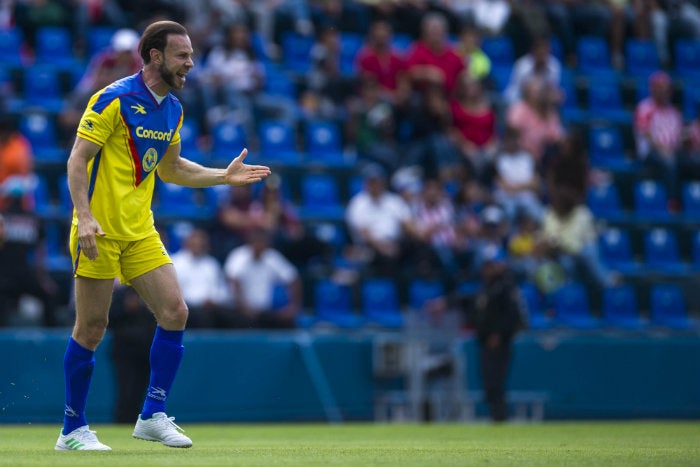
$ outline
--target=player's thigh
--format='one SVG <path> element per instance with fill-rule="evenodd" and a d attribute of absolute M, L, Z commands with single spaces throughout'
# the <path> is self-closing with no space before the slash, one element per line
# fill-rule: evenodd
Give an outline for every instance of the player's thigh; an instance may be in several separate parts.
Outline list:
<path fill-rule="evenodd" d="M 177 279 L 176 273 L 172 263 L 167 263 L 130 280 L 131 284 L 153 312 L 159 324 L 164 327 L 184 327 L 187 316 L 187 309 Z"/>

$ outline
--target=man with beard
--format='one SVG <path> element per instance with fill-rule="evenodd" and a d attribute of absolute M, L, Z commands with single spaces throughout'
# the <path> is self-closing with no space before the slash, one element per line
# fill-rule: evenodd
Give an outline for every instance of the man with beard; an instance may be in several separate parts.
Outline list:
<path fill-rule="evenodd" d="M 181 149 L 179 132 L 183 119 L 182 106 L 169 91 L 183 88 L 187 74 L 194 65 L 191 41 L 184 26 L 170 21 L 159 21 L 148 26 L 141 37 L 138 50 L 145 66 L 138 73 L 115 82 L 93 95 L 78 126 L 77 137 L 67 164 L 69 189 L 74 206 L 70 243 L 74 268 L 76 321 L 64 358 L 66 398 L 63 429 L 55 445 L 55 450 L 109 450 L 89 428 L 85 416 L 87 395 L 94 363 L 94 351 L 104 336 L 115 277 L 133 287 L 155 315 L 157 325 L 150 352 L 151 373 L 147 396 L 133 433 L 134 438 L 160 442 L 170 447 L 190 447 L 193 443 L 166 414 L 165 404 L 183 354 L 182 342 L 188 311 L 179 288 L 174 267 L 154 226 L 151 204 L 156 172 L 162 181 L 190 187 L 205 187 L 220 184 L 241 185 L 259 181 L 271 173 L 268 167 L 245 165 L 246 148 L 224 169 L 206 168 L 179 156 Z"/>

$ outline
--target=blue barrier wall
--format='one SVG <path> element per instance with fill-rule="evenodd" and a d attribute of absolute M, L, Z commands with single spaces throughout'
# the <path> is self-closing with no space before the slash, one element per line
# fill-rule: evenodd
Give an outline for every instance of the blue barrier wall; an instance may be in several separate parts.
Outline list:
<path fill-rule="evenodd" d="M 368 420 L 372 418 L 374 397 L 378 386 L 372 376 L 372 335 L 313 335 L 282 333 L 191 332 L 187 332 L 185 357 L 169 403 L 169 411 L 183 421 L 231 421 L 324 420 L 335 415 L 328 410 L 328 402 L 336 404 L 343 420 Z M 525 334 L 516 341 L 510 385 L 513 389 L 545 391 L 550 395 L 545 414 L 547 418 L 700 418 L 700 337 L 692 335 L 668 337 L 651 335 L 629 336 L 543 335 Z M 33 330 L 0 330 L 0 422 L 61 423 L 63 396 L 62 358 L 69 333 L 68 329 L 48 332 Z M 87 411 L 92 423 L 110 421 L 115 394 L 107 340 L 97 351 L 97 361 Z M 467 381 L 470 389 L 479 389 L 476 344 L 471 338 L 462 342 L 467 358 Z M 321 380 L 308 371 L 315 364 L 323 371 Z"/>

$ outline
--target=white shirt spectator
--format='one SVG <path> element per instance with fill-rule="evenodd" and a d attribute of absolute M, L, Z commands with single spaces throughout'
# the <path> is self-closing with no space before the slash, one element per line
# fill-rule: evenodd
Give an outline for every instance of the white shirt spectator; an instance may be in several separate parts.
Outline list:
<path fill-rule="evenodd" d="M 399 240 L 402 236 L 402 224 L 411 219 L 411 212 L 409 206 L 403 201 L 401 197 L 393 193 L 385 192 L 376 199 L 372 198 L 367 192 L 363 191 L 353 197 L 350 201 L 346 211 L 346 221 L 354 234 L 362 230 L 367 230 L 375 240 Z"/>
<path fill-rule="evenodd" d="M 510 185 L 520 185 L 532 183 L 536 175 L 534 161 L 531 155 L 527 152 L 522 150 L 515 153 L 501 153 L 497 159 L 496 164 L 496 169 L 499 176 L 503 181 Z"/>
<path fill-rule="evenodd" d="M 270 248 L 263 251 L 260 257 L 256 259 L 252 248 L 246 244 L 233 250 L 226 259 L 224 270 L 227 278 L 239 281 L 241 285 L 242 300 L 251 310 L 260 312 L 270 310 L 273 304 L 274 287 L 279 284 L 289 285 L 299 276 L 296 268 L 279 252 Z"/>
<path fill-rule="evenodd" d="M 512 103 L 520 99 L 523 83 L 533 76 L 538 75 L 553 86 L 559 87 L 561 83 L 561 64 L 559 60 L 551 54 L 548 58 L 545 70 L 539 73 L 535 71 L 535 62 L 531 54 L 526 54 L 516 61 L 512 70 L 508 86 L 504 92 L 505 102 Z"/>
<path fill-rule="evenodd" d="M 209 302 L 219 305 L 223 305 L 229 302 L 231 297 L 220 265 L 214 257 L 208 255 L 196 256 L 186 249 L 182 249 L 171 256 L 178 278 L 185 302 L 189 305 L 197 307 L 204 305 Z"/>

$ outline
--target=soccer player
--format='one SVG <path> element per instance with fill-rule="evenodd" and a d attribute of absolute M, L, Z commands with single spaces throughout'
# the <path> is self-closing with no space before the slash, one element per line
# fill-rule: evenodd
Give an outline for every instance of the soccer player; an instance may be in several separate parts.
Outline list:
<path fill-rule="evenodd" d="M 104 336 L 115 278 L 134 287 L 155 315 L 157 326 L 150 353 L 150 383 L 145 401 L 133 432 L 135 438 L 159 442 L 172 447 L 190 447 L 192 442 L 166 413 L 165 404 L 183 354 L 182 342 L 188 311 L 179 288 L 174 267 L 154 227 L 153 215 L 150 208 L 156 172 L 163 181 L 193 187 L 204 187 L 218 184 L 241 185 L 259 181 L 271 173 L 268 167 L 244 164 L 246 148 L 224 169 L 207 168 L 182 158 L 179 131 L 183 118 L 182 105 L 169 91 L 184 87 L 187 74 L 193 66 L 191 41 L 184 27 L 175 22 L 159 21 L 148 26 L 140 37 L 139 52 L 145 65 L 138 73 L 115 82 L 93 95 L 79 124 L 76 140 L 68 160 L 68 183 L 74 207 L 70 240 L 75 280 L 76 321 L 64 358 L 66 399 L 63 428 L 55 445 L 55 450 L 109 450 L 89 428 L 85 416 L 87 395 L 94 364 L 94 351 Z"/>

